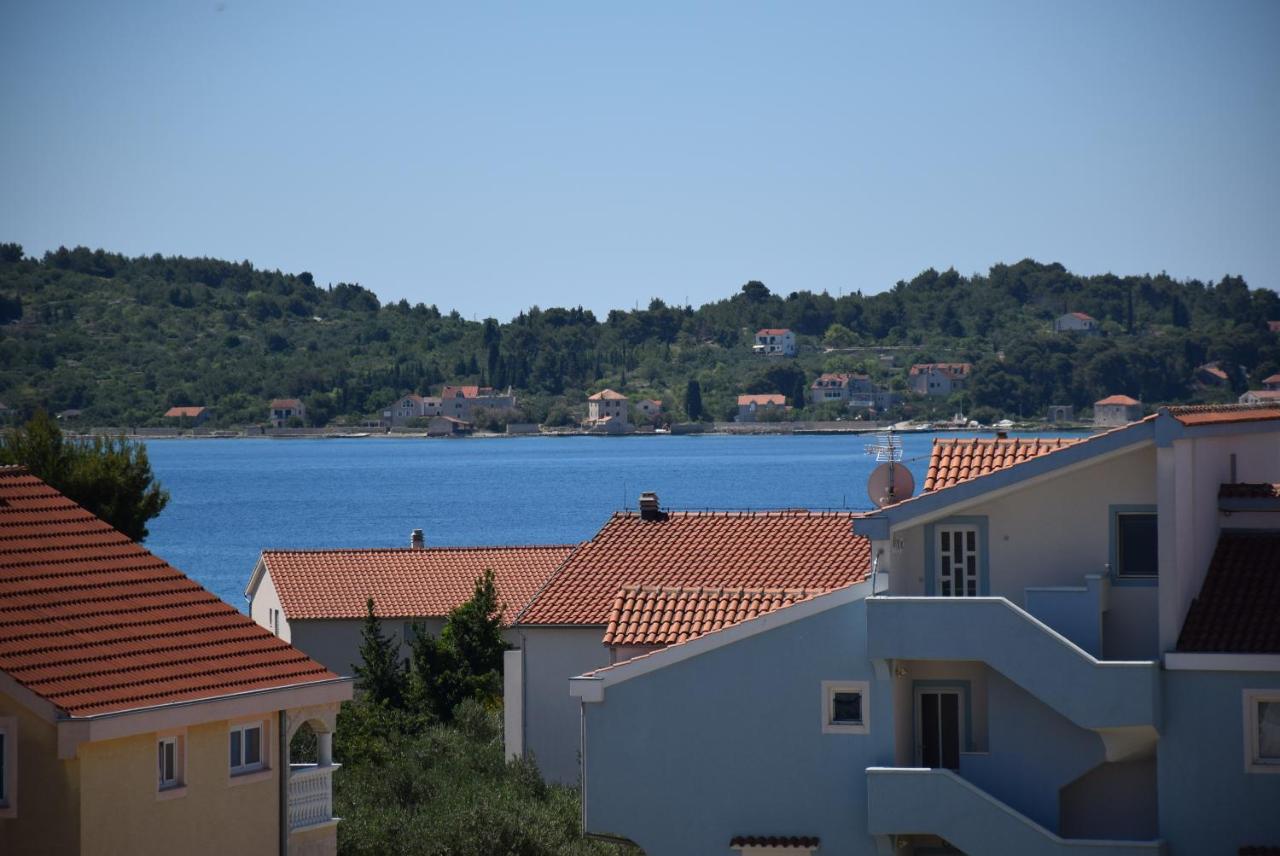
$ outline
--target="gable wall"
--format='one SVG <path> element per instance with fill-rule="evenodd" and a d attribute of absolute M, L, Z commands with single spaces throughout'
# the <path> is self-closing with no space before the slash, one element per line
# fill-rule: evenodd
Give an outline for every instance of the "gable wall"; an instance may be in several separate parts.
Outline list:
<path fill-rule="evenodd" d="M 0 718 L 15 718 L 17 726 L 16 756 L 17 764 L 16 817 L 0 817 L 0 853 L 20 853 L 41 856 L 75 852 L 79 842 L 79 817 L 80 765 L 78 760 L 63 761 L 58 758 L 57 728 L 8 695 L 0 693 Z"/>

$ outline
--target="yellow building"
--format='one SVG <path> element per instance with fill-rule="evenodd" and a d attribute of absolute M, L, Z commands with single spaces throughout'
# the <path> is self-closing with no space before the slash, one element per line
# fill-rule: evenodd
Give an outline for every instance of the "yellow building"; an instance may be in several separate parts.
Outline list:
<path fill-rule="evenodd" d="M 336 823 L 331 807 L 332 739 L 339 703 L 351 697 L 351 681 L 336 676 L 21 468 L 0 467 L 0 854 L 60 854 L 326 854 L 336 852 Z M 289 764 L 289 741 L 305 723 L 316 735 L 316 764 Z"/>

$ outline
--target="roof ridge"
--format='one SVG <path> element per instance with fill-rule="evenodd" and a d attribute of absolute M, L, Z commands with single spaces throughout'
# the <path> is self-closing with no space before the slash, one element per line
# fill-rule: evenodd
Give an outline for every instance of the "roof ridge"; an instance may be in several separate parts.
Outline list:
<path fill-rule="evenodd" d="M 433 552 L 469 552 L 544 549 L 569 549 L 578 545 L 570 543 L 566 544 L 481 545 L 437 545 L 421 547 L 380 547 L 358 548 L 265 548 L 261 551 L 262 555 L 271 554 L 304 554 L 308 555 L 325 554 L 380 553 L 423 554 Z"/>
<path fill-rule="evenodd" d="M 558 577 L 569 563 L 586 544 L 593 542 L 600 533 L 599 530 L 590 541 L 580 542 L 574 546 L 557 567 L 542 583 L 539 587 L 530 597 L 523 607 L 517 611 L 510 621 L 510 626 L 516 626 L 527 611 L 532 608 L 539 598 Z M 600 531 L 604 530 L 603 526 Z"/>

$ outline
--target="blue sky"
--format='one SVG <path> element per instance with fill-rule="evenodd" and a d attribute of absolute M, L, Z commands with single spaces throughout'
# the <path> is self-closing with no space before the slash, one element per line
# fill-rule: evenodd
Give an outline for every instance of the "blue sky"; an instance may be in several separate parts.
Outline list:
<path fill-rule="evenodd" d="M 629 307 L 655 296 L 697 305 L 759 278 L 775 290 L 879 291 L 930 266 L 969 273 L 1028 256 L 1086 273 L 1164 271 L 1181 278 L 1243 274 L 1253 286 L 1277 287 L 1280 272 L 1280 3 L 1073 2 L 1069 3 L 368 3 L 270 2 L 46 3 L 9 4 L 0 33 L 0 240 L 19 241 L 32 253 L 77 243 L 135 254 L 156 252 L 250 260 L 261 267 L 312 271 L 319 282 L 359 281 L 385 300 L 403 298 L 505 319 L 530 304 Z"/>

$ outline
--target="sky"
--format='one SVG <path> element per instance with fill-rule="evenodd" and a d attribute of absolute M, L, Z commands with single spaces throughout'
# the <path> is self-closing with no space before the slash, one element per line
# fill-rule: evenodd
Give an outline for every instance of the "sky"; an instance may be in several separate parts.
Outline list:
<path fill-rule="evenodd" d="M 939 2 L 345 3 L 225 0 L 113 3 L 44 1 L 6 4 L 0 46 L 0 241 L 19 241 L 30 255 L 77 243 L 132 255 L 156 253 L 249 260 L 261 268 L 312 272 L 319 283 L 360 282 L 386 300 L 424 301 L 471 316 L 508 318 L 529 305 L 630 308 L 656 298 L 695 305 L 729 296 L 751 278 L 776 291 L 878 292 L 931 266 L 968 274 L 1031 256 L 1084 274 L 1165 272 L 1182 279 L 1241 274 L 1255 287 L 1280 283 L 1280 2 Z"/>

